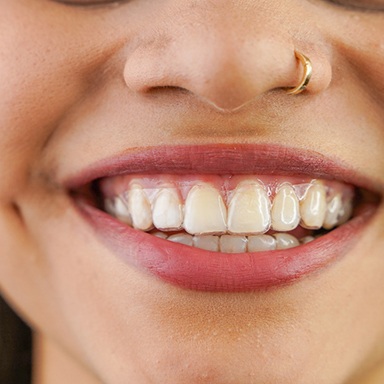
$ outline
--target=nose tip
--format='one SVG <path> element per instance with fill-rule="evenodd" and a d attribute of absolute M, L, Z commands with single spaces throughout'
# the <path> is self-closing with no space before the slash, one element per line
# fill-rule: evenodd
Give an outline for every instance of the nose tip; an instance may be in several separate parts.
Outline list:
<path fill-rule="evenodd" d="M 140 93 L 148 93 L 154 89 L 170 87 L 175 87 L 185 89 L 201 100 L 219 110 L 226 111 L 236 110 L 247 104 L 260 95 L 275 88 L 292 86 L 299 81 L 297 73 L 297 66 L 293 48 L 277 41 L 258 40 L 245 44 L 241 47 L 236 43 L 230 44 L 219 39 L 209 44 L 206 40 L 199 43 L 193 40 L 188 40 L 189 44 L 171 44 L 166 50 L 163 46 L 160 54 L 157 49 L 149 49 L 147 44 L 137 48 L 127 60 L 124 70 L 124 76 L 126 84 L 132 91 Z"/>
<path fill-rule="evenodd" d="M 288 87 L 296 76 L 296 64 L 293 49 L 277 42 L 269 42 L 263 40 L 251 42 L 241 48 L 235 44 L 231 50 L 225 44 L 212 46 L 209 52 L 192 61 L 188 73 L 193 75 L 186 79 L 184 85 L 187 89 L 219 110 L 228 111 L 238 110 L 266 92 L 277 88 Z"/>
<path fill-rule="evenodd" d="M 205 23 L 185 25 L 177 20 L 173 23 L 165 22 L 151 31 L 146 32 L 136 44 L 135 49 L 129 49 L 130 53 L 125 62 L 124 77 L 127 86 L 133 93 L 148 94 L 160 88 L 167 89 L 182 89 L 208 105 L 220 111 L 235 111 L 269 91 L 297 86 L 301 82 L 303 70 L 295 55 L 295 48 L 292 36 L 287 30 L 287 26 L 279 26 L 276 21 L 266 21 L 259 15 L 259 21 L 264 20 L 263 24 L 246 28 L 238 23 L 228 24 L 228 13 L 223 7 L 219 7 L 220 12 L 216 13 Z M 327 65 L 323 59 L 324 65 L 320 66 L 316 62 L 316 73 L 311 80 L 311 89 L 318 90 L 327 85 L 326 77 L 320 78 L 317 72 L 326 73 Z"/>

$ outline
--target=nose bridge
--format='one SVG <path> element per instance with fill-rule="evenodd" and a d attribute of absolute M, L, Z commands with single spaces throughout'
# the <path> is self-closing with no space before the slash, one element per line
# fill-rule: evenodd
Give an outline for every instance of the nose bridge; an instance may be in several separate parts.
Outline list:
<path fill-rule="evenodd" d="M 262 1 L 223 1 L 219 2 L 197 0 L 193 2 L 183 1 L 173 8 L 172 14 L 160 22 L 147 37 L 147 43 L 140 44 L 128 59 L 125 71 L 126 84 L 133 90 L 143 92 L 155 87 L 173 86 L 187 89 L 195 95 L 220 109 L 236 109 L 264 92 L 277 87 L 290 86 L 295 75 L 296 65 L 293 45 L 277 14 Z"/>

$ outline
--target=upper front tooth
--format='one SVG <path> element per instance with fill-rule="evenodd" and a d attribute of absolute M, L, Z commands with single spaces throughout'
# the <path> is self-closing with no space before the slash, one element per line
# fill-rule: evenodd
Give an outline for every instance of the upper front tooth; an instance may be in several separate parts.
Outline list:
<path fill-rule="evenodd" d="M 278 190 L 273 202 L 271 217 L 272 215 L 272 228 L 276 231 L 282 231 L 280 232 L 290 231 L 294 229 L 299 225 L 300 219 L 300 214 L 299 201 L 293 187 L 289 184 L 283 184 Z"/>
<path fill-rule="evenodd" d="M 140 230 L 147 231 L 153 227 L 151 206 L 146 194 L 141 185 L 137 184 L 132 184 L 128 193 L 128 205 L 132 218 L 133 227 Z"/>
<path fill-rule="evenodd" d="M 218 234 L 226 232 L 226 227 L 227 211 L 225 205 L 221 196 L 217 189 L 206 183 L 202 183 L 193 187 L 189 192 L 185 204 L 184 229 L 191 234 L 209 234 L 216 233 Z"/>
<path fill-rule="evenodd" d="M 176 189 L 172 188 L 162 188 L 159 192 L 155 198 L 153 205 L 152 216 L 155 227 L 162 230 L 175 230 L 181 228 L 183 220 L 182 204 Z"/>
<path fill-rule="evenodd" d="M 259 234 L 267 232 L 270 227 L 271 216 L 270 215 L 270 201 L 266 191 L 260 183 L 256 182 L 245 182 L 237 187 L 228 207 L 228 232 L 235 234 Z"/>
<path fill-rule="evenodd" d="M 327 206 L 326 199 L 326 191 L 324 185 L 318 182 L 316 182 L 310 186 L 305 195 L 301 203 L 300 212 L 302 220 L 302 226 L 306 228 L 313 229 L 318 229 L 322 227 L 325 218 Z"/>

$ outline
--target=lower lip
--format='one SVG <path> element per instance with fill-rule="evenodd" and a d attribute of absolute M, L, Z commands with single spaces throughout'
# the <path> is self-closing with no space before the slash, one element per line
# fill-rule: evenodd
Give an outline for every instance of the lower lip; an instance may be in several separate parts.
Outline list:
<path fill-rule="evenodd" d="M 362 231 L 373 214 L 375 210 L 370 210 L 337 229 L 308 244 L 285 250 L 269 251 L 253 253 L 233 254 L 206 251 L 161 239 L 143 232 L 131 228 L 118 221 L 109 215 L 85 203 L 81 202 L 78 206 L 82 215 L 92 226 L 103 243 L 119 258 L 128 265 L 155 276 L 163 281 L 182 288 L 197 291 L 224 292 L 243 292 L 264 289 L 292 283 L 333 264 L 339 260 L 353 247 Z"/>

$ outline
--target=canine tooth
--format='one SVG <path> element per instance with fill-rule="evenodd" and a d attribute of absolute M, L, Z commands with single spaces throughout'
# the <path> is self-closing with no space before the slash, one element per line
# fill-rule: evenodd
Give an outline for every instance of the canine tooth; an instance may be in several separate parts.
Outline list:
<path fill-rule="evenodd" d="M 132 224 L 132 218 L 128 208 L 128 203 L 120 197 L 115 197 L 114 200 L 114 214 L 118 220 L 119 220 L 131 226 Z"/>
<path fill-rule="evenodd" d="M 258 236 L 249 236 L 248 239 L 248 252 L 254 252 L 271 250 L 275 250 L 276 248 L 276 240 L 273 236 L 267 235 L 260 235 Z"/>
<path fill-rule="evenodd" d="M 177 192 L 174 188 L 164 188 L 159 191 L 153 203 L 152 216 L 154 226 L 159 229 L 164 230 L 173 230 L 180 229 L 183 221 L 182 204 L 180 200 L 179 196 Z"/>
<path fill-rule="evenodd" d="M 318 229 L 322 227 L 325 218 L 327 206 L 326 199 L 326 191 L 324 186 L 320 183 L 313 183 L 309 188 L 302 201 L 301 200 L 300 212 L 302 220 L 302 226 L 306 228 L 314 229 Z"/>
<path fill-rule="evenodd" d="M 195 185 L 189 192 L 185 204 L 184 229 L 191 234 L 209 234 L 216 233 L 218 234 L 226 232 L 226 227 L 227 211 L 222 198 L 217 189 L 207 184 Z"/>
<path fill-rule="evenodd" d="M 230 253 L 242 253 L 246 252 L 247 244 L 247 238 L 244 236 L 222 235 L 220 238 L 220 250 L 221 252 Z"/>
<path fill-rule="evenodd" d="M 325 217 L 323 225 L 324 228 L 328 230 L 334 228 L 338 223 L 338 219 L 343 208 L 342 203 L 342 199 L 340 194 L 337 194 L 337 195 L 333 197 L 329 203 L 328 203 Z"/>
<path fill-rule="evenodd" d="M 178 243 L 190 246 L 193 246 L 193 236 L 192 236 L 188 234 L 175 234 L 170 236 L 169 236 L 167 240 Z"/>
<path fill-rule="evenodd" d="M 132 218 L 133 227 L 140 230 L 147 231 L 153 227 L 151 207 L 148 199 L 145 192 L 142 187 L 138 184 L 133 184 L 130 189 L 128 193 L 128 207 L 131 214 Z"/>
<path fill-rule="evenodd" d="M 306 236 L 300 239 L 300 241 L 301 244 L 306 244 L 313 241 L 314 239 L 315 241 L 315 237 L 311 236 Z"/>
<path fill-rule="evenodd" d="M 270 227 L 270 223 L 271 219 L 270 214 L 270 200 L 265 190 L 262 185 L 256 182 L 245 182 L 237 187 L 228 207 L 228 232 L 235 234 L 252 234 L 265 233 Z"/>
<path fill-rule="evenodd" d="M 298 239 L 292 235 L 285 233 L 278 233 L 273 235 L 275 237 L 276 241 L 276 249 L 286 249 L 295 247 L 300 245 L 300 243 Z"/>
<path fill-rule="evenodd" d="M 295 229 L 299 225 L 300 221 L 300 208 L 299 201 L 295 192 L 294 188 L 289 184 L 283 184 L 279 189 L 274 199 L 271 213 L 272 219 L 272 228 L 276 231 L 286 232 Z"/>
<path fill-rule="evenodd" d="M 201 236 L 194 236 L 193 239 L 193 243 L 194 247 L 210 251 L 219 251 L 219 236 L 207 235 L 203 235 Z"/>

